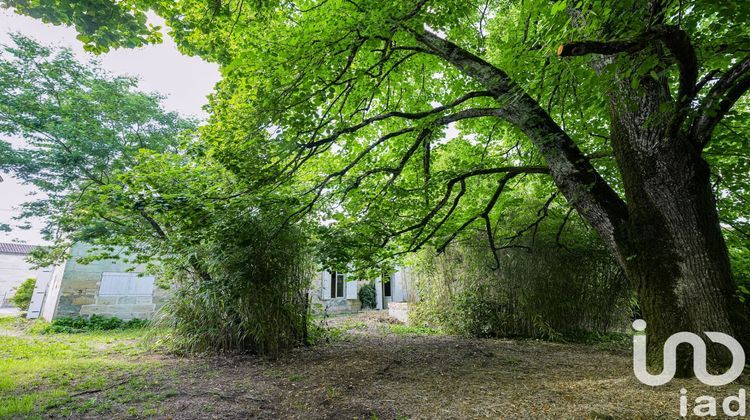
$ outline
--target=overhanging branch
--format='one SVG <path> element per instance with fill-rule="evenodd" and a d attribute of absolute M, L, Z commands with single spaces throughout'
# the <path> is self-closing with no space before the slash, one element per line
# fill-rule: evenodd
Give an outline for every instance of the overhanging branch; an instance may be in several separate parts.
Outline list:
<path fill-rule="evenodd" d="M 386 245 L 393 238 L 410 232 L 417 231 L 414 236 L 410 246 L 410 250 L 418 250 L 430 239 L 436 234 L 438 230 L 454 212 L 462 196 L 464 195 L 466 187 L 465 183 L 467 179 L 474 177 L 498 174 L 504 174 L 510 178 L 522 174 L 549 174 L 549 168 L 542 166 L 506 166 L 508 167 L 486 168 L 476 169 L 456 176 L 448 180 L 446 186 L 446 190 L 440 201 L 418 222 L 405 228 L 388 235 L 381 244 L 381 247 Z M 424 230 L 448 203 L 457 184 L 461 185 L 461 189 L 457 195 L 448 211 L 431 230 L 426 237 L 421 237 Z M 448 242 L 454 238 L 467 226 L 479 217 L 478 215 L 463 227 L 454 232 L 451 238 Z"/>
<path fill-rule="evenodd" d="M 690 128 L 690 136 L 695 141 L 698 148 L 702 149 L 710 140 L 714 129 L 735 104 L 750 88 L 750 53 L 729 68 L 712 87 L 701 102 L 698 115 L 694 120 Z"/>
<path fill-rule="evenodd" d="M 587 220 L 599 233 L 605 242 L 615 251 L 627 240 L 626 230 L 627 208 L 624 202 L 601 176 L 571 138 L 557 125 L 547 112 L 503 71 L 455 44 L 425 29 L 407 28 L 417 40 L 436 55 L 479 83 L 502 105 L 502 117 L 526 134 L 545 159 L 555 182 L 567 199 Z"/>
<path fill-rule="evenodd" d="M 391 118 L 400 118 L 408 120 L 419 120 L 442 112 L 456 107 L 473 98 L 488 97 L 492 96 L 491 92 L 481 91 L 477 91 L 468 93 L 448 104 L 434 108 L 430 110 L 419 112 L 411 112 L 394 111 L 381 114 L 366 119 L 355 125 L 337 130 L 327 137 L 302 144 L 304 148 L 313 148 L 336 141 L 342 135 L 355 133 L 359 130 L 372 124 L 381 121 Z"/>

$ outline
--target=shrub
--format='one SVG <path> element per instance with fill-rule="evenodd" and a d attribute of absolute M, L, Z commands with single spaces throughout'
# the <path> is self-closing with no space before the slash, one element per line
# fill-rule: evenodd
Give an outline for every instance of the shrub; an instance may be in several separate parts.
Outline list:
<path fill-rule="evenodd" d="M 79 333 L 95 331 L 102 331 L 121 330 L 145 328 L 149 325 L 149 321 L 137 318 L 126 321 L 115 317 L 106 317 L 97 315 L 93 315 L 88 318 L 79 316 L 77 317 L 63 317 L 55 319 L 49 324 L 42 328 L 41 333 Z"/>
<path fill-rule="evenodd" d="M 27 311 L 30 305 L 34 289 L 35 289 L 36 279 L 34 278 L 28 278 L 18 287 L 15 294 L 11 299 L 12 303 L 22 311 Z"/>
<path fill-rule="evenodd" d="M 495 260 L 487 247 L 471 243 L 449 247 L 444 254 L 422 253 L 416 271 L 420 300 L 413 307 L 410 315 L 412 322 L 443 327 L 449 332 L 480 337 L 493 336 L 576 340 L 590 332 L 602 334 L 625 327 L 629 318 L 632 294 L 624 274 L 604 249 L 589 245 L 585 250 L 562 250 L 557 245 L 538 241 L 531 251 L 521 249 L 504 249 L 499 254 L 500 266 L 494 270 L 490 267 Z"/>
<path fill-rule="evenodd" d="M 157 323 L 172 330 L 167 342 L 176 352 L 186 353 L 229 352 L 272 354 L 308 342 L 308 319 L 309 307 L 307 290 L 313 276 L 302 232 L 293 226 L 276 230 L 258 216 L 252 216 L 227 226 L 227 231 L 213 241 L 206 241 L 198 251 L 193 264 L 193 274 L 176 278 L 176 290 L 161 312 Z"/>
<path fill-rule="evenodd" d="M 366 308 L 373 309 L 376 307 L 376 294 L 375 283 L 371 282 L 364 285 L 358 292 L 358 298 L 362 304 L 362 308 Z"/>

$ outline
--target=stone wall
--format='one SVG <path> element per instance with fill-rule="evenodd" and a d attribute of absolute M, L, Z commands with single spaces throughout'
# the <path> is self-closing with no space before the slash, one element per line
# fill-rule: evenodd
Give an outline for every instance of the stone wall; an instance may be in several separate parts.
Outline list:
<path fill-rule="evenodd" d="M 93 315 L 112 316 L 124 319 L 140 318 L 145 319 L 151 318 L 167 299 L 169 292 L 154 285 L 153 296 L 99 296 L 98 293 L 101 285 L 102 273 L 107 272 L 127 272 L 133 266 L 117 260 L 109 260 L 95 261 L 88 264 L 79 264 L 76 259 L 85 255 L 88 247 L 81 245 L 74 245 L 70 257 L 65 266 L 60 286 L 59 297 L 53 317 L 74 316 L 80 315 L 85 316 Z M 137 266 L 133 272 L 143 272 L 143 267 Z"/>
<path fill-rule="evenodd" d="M 151 319 L 159 308 L 162 307 L 168 296 L 168 291 L 155 286 L 153 296 L 95 296 L 95 300 L 93 304 L 83 304 L 80 308 L 79 315 L 87 317 L 91 315 L 110 316 L 116 317 L 125 320 L 129 320 L 134 318 L 147 319 Z"/>
<path fill-rule="evenodd" d="M 321 308 L 323 310 L 330 314 L 340 313 L 355 312 L 359 311 L 361 308 L 361 303 L 359 300 L 355 300 L 342 298 L 336 298 L 334 299 L 320 300 Z"/>

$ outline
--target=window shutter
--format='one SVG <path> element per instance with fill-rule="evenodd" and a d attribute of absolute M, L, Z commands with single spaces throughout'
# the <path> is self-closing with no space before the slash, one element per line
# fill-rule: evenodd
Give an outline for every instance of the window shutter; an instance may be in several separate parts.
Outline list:
<path fill-rule="evenodd" d="M 331 283 L 331 273 L 326 270 L 321 272 L 320 282 L 321 280 L 321 299 L 326 300 L 330 299 L 331 295 L 331 291 L 330 287 Z"/>
<path fill-rule="evenodd" d="M 358 281 L 354 280 L 349 281 L 348 277 L 346 280 L 346 299 L 355 300 L 358 298 Z"/>
<path fill-rule="evenodd" d="M 104 296 L 150 296 L 153 294 L 154 276 L 145 276 L 141 277 L 136 273 L 121 273 L 103 272 L 99 291 L 99 295 Z"/>

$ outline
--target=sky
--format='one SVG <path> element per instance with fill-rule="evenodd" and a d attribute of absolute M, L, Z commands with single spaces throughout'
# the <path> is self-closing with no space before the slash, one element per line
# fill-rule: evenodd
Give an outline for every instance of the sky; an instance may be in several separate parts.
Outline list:
<path fill-rule="evenodd" d="M 162 44 L 148 46 L 136 49 L 121 49 L 97 56 L 84 51 L 80 42 L 76 40 L 76 33 L 73 28 L 50 25 L 28 17 L 18 15 L 8 10 L 0 8 L 0 44 L 10 44 L 9 32 L 18 32 L 31 37 L 47 45 L 69 47 L 82 62 L 97 58 L 102 67 L 113 74 L 134 76 L 140 79 L 139 88 L 144 91 L 159 93 L 167 97 L 163 103 L 166 109 L 179 112 L 184 115 L 202 118 L 207 117 L 202 107 L 207 101 L 206 97 L 220 77 L 217 65 L 203 61 L 199 58 L 182 55 L 169 36 L 165 36 Z M 0 222 L 15 225 L 24 222 L 11 219 L 18 214 L 17 206 L 24 202 L 33 200 L 34 189 L 30 186 L 21 184 L 7 173 L 0 173 L 3 180 L 0 184 Z M 0 242 L 8 242 L 17 241 L 32 244 L 44 244 L 39 231 L 41 220 L 31 220 L 32 229 L 26 230 L 15 229 L 9 233 L 0 232 Z M 15 145 L 19 139 L 9 139 L 1 136 L 2 140 L 11 140 Z M 151 20 L 158 24 L 158 18 L 152 15 Z"/>

